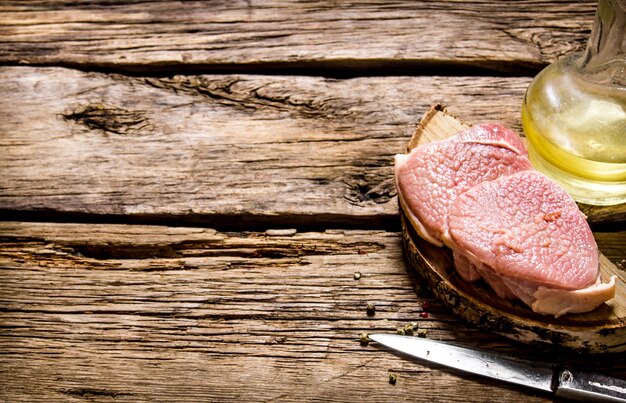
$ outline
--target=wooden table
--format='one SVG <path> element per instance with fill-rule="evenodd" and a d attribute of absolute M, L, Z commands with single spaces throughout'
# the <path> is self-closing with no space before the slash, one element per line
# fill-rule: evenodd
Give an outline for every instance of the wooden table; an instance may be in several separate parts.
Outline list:
<path fill-rule="evenodd" d="M 468 122 L 495 120 L 520 130 L 520 105 L 525 89 L 539 69 L 561 56 L 584 48 L 593 20 L 595 2 L 526 1 L 522 2 L 306 2 L 46 1 L 2 1 L 0 8 L 0 399 L 6 401 L 508 401 L 531 402 L 551 400 L 549 396 L 397 356 L 374 345 L 358 343 L 362 332 L 392 332 L 416 320 L 429 338 L 498 351 L 511 356 L 578 365 L 626 378 L 626 364 L 623 356 L 585 357 L 520 344 L 462 323 L 427 291 L 415 292 L 423 282 L 403 260 L 396 194 L 392 178 L 393 154 L 403 151 L 422 113 L 439 101 Z M 626 226 L 600 214 L 592 221 L 601 251 L 619 265 L 626 260 Z M 367 303 L 375 304 L 375 316 L 366 315 Z M 397 374 L 396 385 L 389 383 L 389 373 Z"/>

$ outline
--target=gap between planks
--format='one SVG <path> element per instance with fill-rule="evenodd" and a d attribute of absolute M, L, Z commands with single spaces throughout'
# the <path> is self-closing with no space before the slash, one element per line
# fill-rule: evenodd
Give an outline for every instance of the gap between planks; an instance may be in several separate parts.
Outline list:
<path fill-rule="evenodd" d="M 179 64 L 175 63 L 149 64 L 118 64 L 76 63 L 61 61 L 52 63 L 0 62 L 0 67 L 22 66 L 41 67 L 58 67 L 72 69 L 88 73 L 118 74 L 130 77 L 169 78 L 179 75 L 232 75 L 305 76 L 335 79 L 347 79 L 363 77 L 430 76 L 449 77 L 453 76 L 474 77 L 533 77 L 545 67 L 548 63 L 523 61 L 503 62 L 480 62 L 468 63 L 446 60 L 406 60 L 384 59 L 346 59 L 339 60 L 285 62 L 244 63 L 234 64 Z"/>

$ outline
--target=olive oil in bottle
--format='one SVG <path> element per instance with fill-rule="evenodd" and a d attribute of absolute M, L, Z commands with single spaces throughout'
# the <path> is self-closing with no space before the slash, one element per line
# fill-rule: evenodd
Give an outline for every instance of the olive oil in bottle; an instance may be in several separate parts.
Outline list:
<path fill-rule="evenodd" d="M 583 54 L 575 54 L 557 61 L 546 68 L 533 80 L 526 93 L 522 107 L 522 125 L 528 141 L 530 158 L 534 166 L 563 186 L 574 199 L 580 202 L 597 205 L 612 205 L 626 202 L 626 53 L 623 48 L 625 40 L 625 0 L 600 0 L 596 20 L 587 51 Z"/>

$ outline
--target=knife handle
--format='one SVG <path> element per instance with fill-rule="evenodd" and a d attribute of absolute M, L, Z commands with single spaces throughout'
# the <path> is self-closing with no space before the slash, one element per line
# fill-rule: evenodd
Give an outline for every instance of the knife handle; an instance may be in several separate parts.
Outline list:
<path fill-rule="evenodd" d="M 598 374 L 574 370 L 563 369 L 559 374 L 555 392 L 556 396 L 563 397 L 568 399 L 591 402 L 619 402 L 626 403 L 626 381 L 611 377 Z"/>

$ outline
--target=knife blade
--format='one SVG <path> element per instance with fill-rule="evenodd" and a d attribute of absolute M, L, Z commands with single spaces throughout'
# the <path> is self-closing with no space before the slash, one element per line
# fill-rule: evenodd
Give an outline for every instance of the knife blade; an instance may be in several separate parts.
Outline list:
<path fill-rule="evenodd" d="M 371 334 L 368 338 L 392 349 L 414 357 L 470 373 L 547 392 L 553 393 L 557 396 L 582 401 L 615 402 L 626 403 L 626 381 L 619 379 L 599 374 L 571 369 L 559 369 L 552 365 L 534 362 L 531 364 L 507 359 L 494 352 L 466 348 L 428 339 L 390 334 Z"/>

